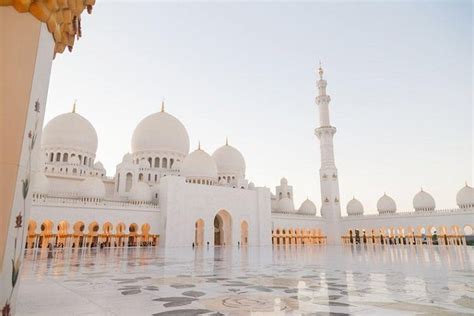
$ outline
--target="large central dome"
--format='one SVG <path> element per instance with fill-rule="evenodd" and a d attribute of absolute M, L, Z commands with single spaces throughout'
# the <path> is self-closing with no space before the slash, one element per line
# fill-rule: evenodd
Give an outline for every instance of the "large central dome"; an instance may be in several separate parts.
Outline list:
<path fill-rule="evenodd" d="M 138 125 L 134 131 L 131 144 L 132 153 L 149 152 L 170 152 L 185 155 L 187 155 L 189 151 L 189 136 L 183 124 L 173 116 L 163 111 L 148 115 Z"/>

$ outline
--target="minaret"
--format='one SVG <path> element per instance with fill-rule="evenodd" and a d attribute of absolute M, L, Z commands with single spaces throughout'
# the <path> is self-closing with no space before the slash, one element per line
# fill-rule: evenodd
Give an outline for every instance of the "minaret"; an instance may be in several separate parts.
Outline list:
<path fill-rule="evenodd" d="M 341 244 L 338 222 L 341 216 L 338 177 L 338 173 L 335 164 L 333 144 L 333 137 L 336 132 L 336 128 L 330 125 L 329 108 L 329 104 L 331 100 L 330 96 L 326 94 L 327 81 L 323 79 L 324 72 L 320 62 L 319 71 L 319 80 L 317 81 L 318 95 L 315 100 L 316 103 L 319 108 L 319 127 L 315 129 L 315 134 L 320 141 L 321 163 L 320 172 L 319 170 L 321 193 L 321 213 L 323 217 L 327 219 L 327 227 L 326 232 L 328 244 Z"/>

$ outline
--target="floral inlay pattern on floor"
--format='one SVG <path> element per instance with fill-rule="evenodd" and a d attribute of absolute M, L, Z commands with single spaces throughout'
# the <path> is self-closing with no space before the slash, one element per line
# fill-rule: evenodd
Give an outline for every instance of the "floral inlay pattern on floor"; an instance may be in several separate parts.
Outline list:
<path fill-rule="evenodd" d="M 472 248 L 414 247 L 401 246 L 379 247 L 344 247 L 312 247 L 291 248 L 247 248 L 185 249 L 165 250 L 148 248 L 126 249 L 74 250 L 70 253 L 58 252 L 53 259 L 48 259 L 44 253 L 28 253 L 21 277 L 22 283 L 20 293 L 23 303 L 18 308 L 19 314 L 48 314 L 52 308 L 59 313 L 115 315 L 195 315 L 248 314 L 255 312 L 272 314 L 355 315 L 401 314 L 406 315 L 458 315 L 474 313 L 474 275 L 472 261 L 474 253 Z"/>

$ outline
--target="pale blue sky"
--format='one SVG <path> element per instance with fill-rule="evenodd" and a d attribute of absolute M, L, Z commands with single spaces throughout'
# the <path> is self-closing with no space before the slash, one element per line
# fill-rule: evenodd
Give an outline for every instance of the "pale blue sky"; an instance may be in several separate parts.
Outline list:
<path fill-rule="evenodd" d="M 317 62 L 322 60 L 332 101 L 330 107 L 332 124 L 339 129 L 335 137 L 335 150 L 343 208 L 354 195 L 362 201 L 367 213 L 375 212 L 376 201 L 385 191 L 395 199 L 400 210 L 412 210 L 412 197 L 421 187 L 433 194 L 440 209 L 455 207 L 455 194 L 465 181 L 472 183 L 473 144 L 472 77 L 472 3 L 468 1 L 363 2 L 237 3 L 97 2 L 92 15 L 83 17 L 83 37 L 76 44 L 72 54 L 58 55 L 53 65 L 46 116 L 46 120 L 71 109 L 74 99 L 78 98 L 78 112 L 90 120 L 99 135 L 98 160 L 102 161 L 111 177 L 124 153 L 129 151 L 132 132 L 141 119 L 159 109 L 162 97 L 166 98 L 166 110 L 180 119 L 187 128 L 193 151 L 200 139 L 203 149 L 211 153 L 229 137 L 230 144 L 240 149 L 246 159 L 248 178 L 259 186 L 274 187 L 284 175 L 294 187 L 297 208 L 307 195 L 321 207 L 318 171 L 320 163 L 319 143 L 313 133 L 318 121 L 318 112 L 314 100 Z"/>

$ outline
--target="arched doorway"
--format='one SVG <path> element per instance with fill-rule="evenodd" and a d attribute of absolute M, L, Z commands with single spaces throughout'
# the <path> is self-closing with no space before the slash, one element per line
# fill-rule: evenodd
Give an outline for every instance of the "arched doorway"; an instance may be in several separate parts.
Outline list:
<path fill-rule="evenodd" d="M 247 221 L 243 220 L 241 223 L 241 238 L 240 242 L 242 246 L 247 245 L 248 245 L 248 225 Z"/>
<path fill-rule="evenodd" d="M 220 210 L 216 215 L 214 219 L 214 245 L 218 246 L 219 245 L 232 245 L 232 223 L 230 214 L 224 210 Z"/>
<path fill-rule="evenodd" d="M 195 246 L 202 246 L 204 243 L 204 220 L 202 219 L 198 219 L 195 223 Z"/>
<path fill-rule="evenodd" d="M 129 227 L 128 245 L 129 247 L 133 247 L 137 246 L 137 238 L 138 226 L 136 223 L 132 223 Z"/>

